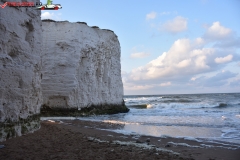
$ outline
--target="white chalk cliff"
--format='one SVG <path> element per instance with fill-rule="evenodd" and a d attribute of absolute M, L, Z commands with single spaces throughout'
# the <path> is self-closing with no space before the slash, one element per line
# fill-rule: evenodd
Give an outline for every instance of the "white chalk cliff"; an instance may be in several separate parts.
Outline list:
<path fill-rule="evenodd" d="M 0 8 L 0 139 L 13 136 L 20 135 L 26 131 L 33 129 L 30 122 L 28 126 L 19 124 L 20 121 L 24 121 L 30 117 L 40 113 L 40 109 L 42 102 L 42 97 L 40 79 L 40 71 L 41 67 L 40 65 L 41 45 L 42 41 L 41 32 L 41 25 L 40 12 L 32 8 L 15 8 L 6 6 L 4 9 Z M 39 128 L 39 124 L 35 124 L 35 129 Z M 8 122 L 7 124 L 3 125 L 4 122 Z M 15 127 L 7 126 L 8 124 Z M 3 132 L 3 127 L 4 129 L 7 132 Z M 0 4 L 4 4 L 2 0 Z"/>
<path fill-rule="evenodd" d="M 60 22 L 44 21 L 42 23 L 43 32 L 42 75 L 43 104 L 52 108 L 75 108 L 81 111 L 81 108 L 88 107 L 92 105 L 101 105 L 105 104 L 112 105 L 122 105 L 123 97 L 123 87 L 121 75 L 120 52 L 120 45 L 117 36 L 112 31 L 99 29 L 98 27 L 90 27 L 83 23 L 72 23 L 65 21 Z"/>
<path fill-rule="evenodd" d="M 73 109 L 74 116 L 79 116 L 75 113 L 103 114 L 107 113 L 111 114 L 128 111 L 123 102 L 123 87 L 121 75 L 120 52 L 120 45 L 117 37 L 111 30 L 102 30 L 97 27 L 90 27 L 83 23 L 56 22 L 47 20 L 42 22 L 40 18 L 41 12 L 33 8 L 17 7 L 18 8 L 6 6 L 4 9 L 0 8 L 0 141 L 17 136 L 39 129 L 40 125 L 40 110 L 42 115 L 49 112 L 54 108 L 61 109 L 61 113 L 65 113 L 66 109 Z M 6 1 L 0 0 L 0 5 Z M 32 0 L 33 3 L 40 0 Z M 107 112 L 100 112 L 104 110 Z"/>

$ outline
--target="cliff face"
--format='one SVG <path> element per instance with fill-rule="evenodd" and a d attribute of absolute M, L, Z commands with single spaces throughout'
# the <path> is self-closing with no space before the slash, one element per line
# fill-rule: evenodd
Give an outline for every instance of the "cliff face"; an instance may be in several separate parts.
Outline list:
<path fill-rule="evenodd" d="M 48 21 L 41 22 L 40 15 L 40 11 L 30 8 L 21 7 L 17 8 L 7 6 L 3 9 L 0 9 L 0 141 L 27 133 L 40 128 L 40 107 L 43 115 L 49 112 L 52 116 L 56 115 L 54 109 L 61 110 L 61 113 L 68 115 L 69 111 L 80 113 L 90 112 L 94 114 L 127 112 L 128 111 L 123 102 L 123 86 L 121 77 L 120 54 L 120 45 L 116 35 L 112 31 L 106 30 L 101 30 L 96 27 L 90 27 L 83 23 L 56 22 Z M 33 0 L 34 3 L 39 0 Z M 0 4 L 4 3 L 0 0 Z"/>
<path fill-rule="evenodd" d="M 41 35 L 41 25 L 40 12 L 32 8 L 15 8 L 6 6 L 4 9 L 0 8 L 0 141 L 4 139 L 25 133 L 33 130 L 39 128 L 39 120 L 36 115 L 40 113 L 40 107 L 42 103 L 42 97 L 40 79 L 40 59 L 42 38 Z M 3 4 L 3 0 L 0 3 Z"/>
<path fill-rule="evenodd" d="M 123 97 L 123 86 L 121 77 L 120 54 L 120 45 L 116 35 L 112 31 L 106 30 L 102 30 L 96 27 L 90 27 L 83 23 L 56 22 L 46 21 L 42 21 L 43 35 L 43 42 L 42 67 L 43 65 L 42 77 L 43 105 L 51 108 L 76 109 L 81 110 L 82 108 L 89 107 L 93 105 L 97 106 L 106 104 L 111 105 L 122 105 Z"/>

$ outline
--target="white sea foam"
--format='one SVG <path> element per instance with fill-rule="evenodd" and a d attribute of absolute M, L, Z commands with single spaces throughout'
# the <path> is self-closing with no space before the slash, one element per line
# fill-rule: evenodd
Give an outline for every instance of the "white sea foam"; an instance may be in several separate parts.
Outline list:
<path fill-rule="evenodd" d="M 202 139 L 219 140 L 232 143 L 234 142 L 240 144 L 240 109 L 239 111 L 240 103 L 240 94 L 209 94 L 203 95 L 172 95 L 150 96 L 128 96 L 124 98 L 127 105 L 136 105 L 147 104 L 147 109 L 137 109 L 131 108 L 129 113 L 123 114 L 87 117 L 88 118 L 79 118 L 81 119 L 111 123 L 120 124 L 124 126 L 123 130 L 119 130 L 116 132 L 127 134 L 133 134 L 149 135 L 159 137 L 164 137 L 163 135 L 175 137 L 185 137 L 186 140 L 193 140 L 197 141 Z"/>
<path fill-rule="evenodd" d="M 186 143 L 178 143 L 172 142 L 168 142 L 168 144 L 171 144 L 175 146 L 180 146 L 194 148 L 201 148 L 203 147 L 192 145 L 190 145 Z"/>
<path fill-rule="evenodd" d="M 199 144 L 203 147 L 208 148 L 222 148 L 224 149 L 235 150 L 240 148 L 238 147 L 231 146 L 227 147 L 220 145 L 222 146 L 211 145 L 203 144 Z"/>
<path fill-rule="evenodd" d="M 153 149 L 157 151 L 165 152 L 170 153 L 175 155 L 179 155 L 179 154 L 178 152 L 174 152 L 174 151 L 163 148 L 156 147 L 152 145 L 149 145 L 145 143 L 141 143 L 129 142 L 121 141 L 115 140 L 117 141 L 113 141 L 113 143 L 121 145 L 134 146 L 140 148 L 146 149 L 148 150 Z"/>
<path fill-rule="evenodd" d="M 171 136 L 167 135 L 163 135 L 159 136 L 159 138 L 171 138 Z"/>
<path fill-rule="evenodd" d="M 119 124 L 129 125 L 130 124 L 138 125 L 141 123 L 127 122 L 116 120 L 103 120 L 102 122 L 106 123 Z"/>
<path fill-rule="evenodd" d="M 153 105 L 149 104 L 147 106 L 148 109 L 153 107 Z"/>
<path fill-rule="evenodd" d="M 221 115 L 222 120 L 226 120 L 227 118 L 228 117 L 222 116 Z"/>
<path fill-rule="evenodd" d="M 192 145 L 185 143 L 184 143 L 169 142 L 167 143 L 175 146 L 180 146 L 192 148 L 222 148 L 226 149 L 235 150 L 239 148 L 239 146 L 234 145 L 230 144 L 232 145 L 227 145 L 223 143 L 217 143 L 222 145 L 217 145 L 203 144 L 203 143 L 199 145 L 201 146 L 196 145 Z"/>
<path fill-rule="evenodd" d="M 184 137 L 185 140 L 187 140 L 199 142 L 204 142 L 201 140 L 197 139 L 193 137 Z"/>
<path fill-rule="evenodd" d="M 39 119 L 43 121 L 46 120 L 74 120 L 77 118 L 75 117 L 42 117 Z"/>
<path fill-rule="evenodd" d="M 55 121 L 51 120 L 47 120 L 50 122 L 55 123 Z"/>

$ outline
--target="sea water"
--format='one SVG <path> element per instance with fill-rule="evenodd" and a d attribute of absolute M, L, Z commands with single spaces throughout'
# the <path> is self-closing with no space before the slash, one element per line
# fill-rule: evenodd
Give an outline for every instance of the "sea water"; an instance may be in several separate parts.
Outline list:
<path fill-rule="evenodd" d="M 85 118 L 79 118 L 82 119 L 123 124 L 124 128 L 114 131 L 127 134 L 132 134 L 147 135 L 159 137 L 166 137 L 166 136 L 178 138 L 179 137 L 184 137 L 190 139 L 202 139 L 224 141 L 236 143 L 240 144 L 240 93 L 227 93 L 221 94 L 196 94 L 162 95 L 140 95 L 124 96 L 125 104 L 131 109 L 128 113 L 112 115 L 96 116 Z M 140 105 L 144 105 L 147 107 L 137 107 Z"/>

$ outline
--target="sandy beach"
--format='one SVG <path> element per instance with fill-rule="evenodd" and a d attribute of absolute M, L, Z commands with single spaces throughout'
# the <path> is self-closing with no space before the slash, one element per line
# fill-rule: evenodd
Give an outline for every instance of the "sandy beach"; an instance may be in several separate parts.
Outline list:
<path fill-rule="evenodd" d="M 100 159 L 138 159 L 148 160 L 156 159 L 167 160 L 176 159 L 217 160 L 236 160 L 240 159 L 240 149 L 234 144 L 224 145 L 213 143 L 205 143 L 177 138 L 163 138 L 135 135 L 125 135 L 109 131 L 103 129 L 116 129 L 122 127 L 122 125 L 97 122 L 74 120 L 64 120 L 60 121 L 41 121 L 41 129 L 33 133 L 28 134 L 21 137 L 16 137 L 0 143 L 0 160 L 21 160 L 62 159 L 66 160 L 83 159 L 87 160 Z"/>

